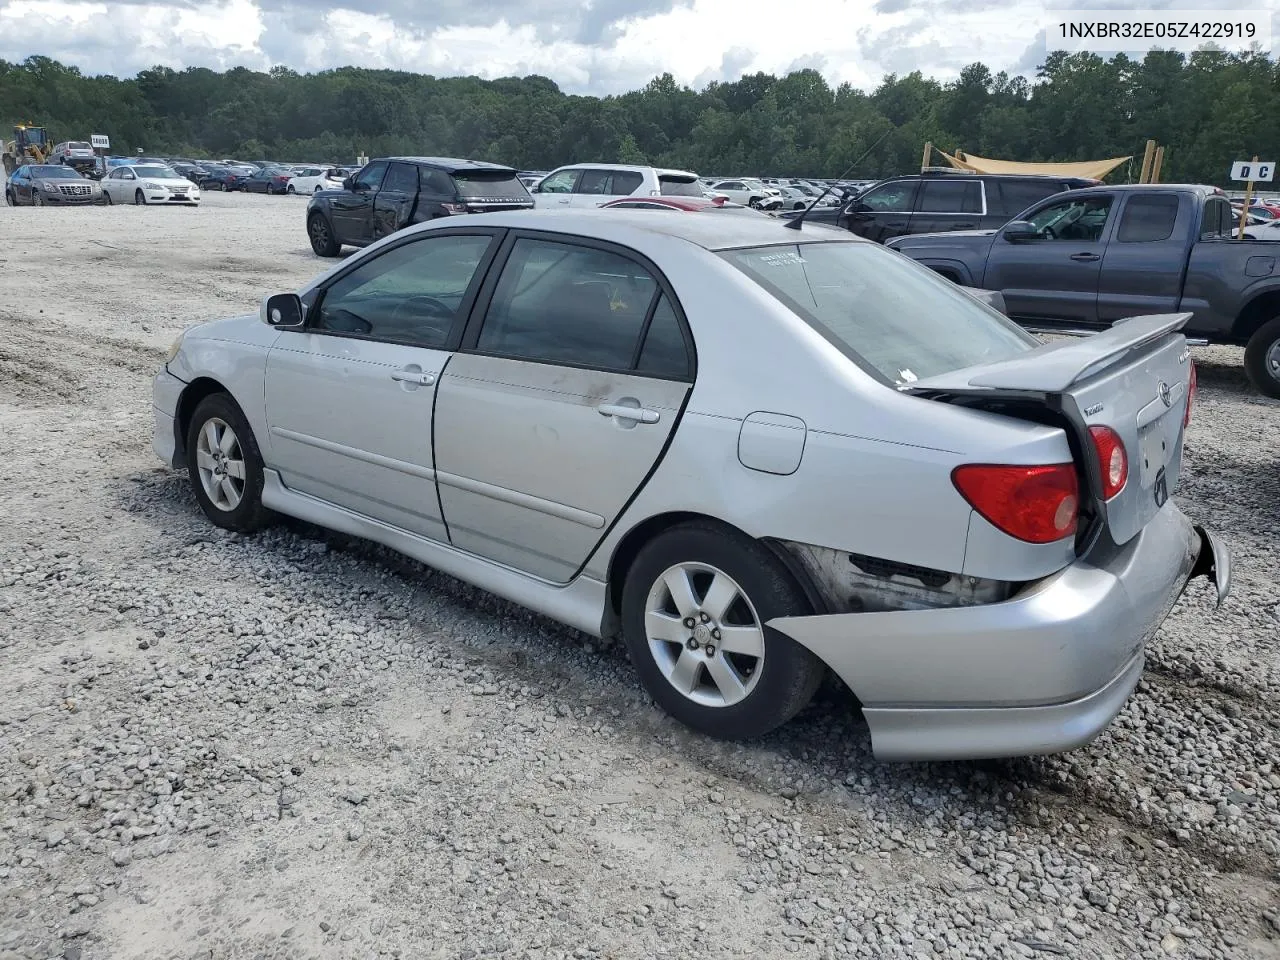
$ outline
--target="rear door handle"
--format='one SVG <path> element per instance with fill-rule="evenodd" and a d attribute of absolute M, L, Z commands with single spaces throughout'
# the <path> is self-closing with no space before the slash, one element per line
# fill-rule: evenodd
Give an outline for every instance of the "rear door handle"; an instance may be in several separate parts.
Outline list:
<path fill-rule="evenodd" d="M 597 406 L 597 410 L 602 416 L 611 417 L 621 420 L 650 424 L 659 422 L 661 416 L 657 411 L 635 406 L 631 406 L 620 404 L 605 403 Z"/>
<path fill-rule="evenodd" d="M 1078 262 L 1094 262 L 1100 259 L 1098 255 L 1091 253 L 1078 253 L 1070 256 L 1070 260 Z"/>
<path fill-rule="evenodd" d="M 411 370 L 397 370 L 390 374 L 392 380 L 417 385 L 428 386 L 433 385 L 437 379 L 435 374 Z"/>

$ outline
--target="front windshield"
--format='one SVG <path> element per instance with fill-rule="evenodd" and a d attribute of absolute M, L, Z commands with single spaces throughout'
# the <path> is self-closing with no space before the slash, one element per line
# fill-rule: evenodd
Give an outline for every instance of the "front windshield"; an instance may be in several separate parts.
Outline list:
<path fill-rule="evenodd" d="M 153 166 L 135 166 L 133 169 L 136 175 L 141 178 L 154 179 L 181 179 L 180 175 L 170 167 Z"/>
<path fill-rule="evenodd" d="M 993 309 L 961 291 L 957 286 L 881 245 L 854 241 L 800 243 L 725 251 L 719 254 L 821 333 L 847 355 L 899 386 L 966 367 L 1006 359 L 1038 346 L 1040 342 Z"/>
<path fill-rule="evenodd" d="M 70 167 L 54 165 L 38 165 L 31 168 L 30 175 L 34 179 L 82 179 L 79 173 Z"/>

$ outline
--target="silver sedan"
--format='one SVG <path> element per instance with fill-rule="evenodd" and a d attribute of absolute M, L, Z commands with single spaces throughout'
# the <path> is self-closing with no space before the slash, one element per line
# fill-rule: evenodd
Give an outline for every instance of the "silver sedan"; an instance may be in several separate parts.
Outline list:
<path fill-rule="evenodd" d="M 1065 751 L 1090 740 L 1112 720 L 1141 676 L 1144 647 L 1191 577 L 1206 576 L 1224 597 L 1230 576 L 1227 551 L 1174 505 L 1195 381 L 1179 314 L 1136 318 L 1087 339 L 1043 345 L 974 296 L 888 249 L 815 224 L 791 228 L 773 220 L 610 210 L 500 213 L 444 219 L 396 233 L 348 259 L 299 292 L 265 297 L 259 314 L 204 323 L 179 338 L 154 383 L 155 451 L 169 465 L 188 468 L 197 502 L 215 525 L 251 532 L 281 513 L 376 541 L 592 635 L 622 635 L 645 690 L 682 723 L 719 738 L 757 737 L 794 717 L 832 670 L 859 699 L 877 756 L 890 759 L 985 757 Z"/>

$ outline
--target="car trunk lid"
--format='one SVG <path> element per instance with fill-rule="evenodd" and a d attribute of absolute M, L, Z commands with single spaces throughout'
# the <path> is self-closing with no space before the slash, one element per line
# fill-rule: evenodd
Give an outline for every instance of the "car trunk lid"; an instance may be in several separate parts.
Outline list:
<path fill-rule="evenodd" d="M 1190 378 L 1190 356 L 1185 337 L 1179 332 L 1192 315 L 1182 313 L 1133 317 L 1089 337 L 1051 342 L 1006 360 L 967 368 L 914 382 L 904 392 L 1006 412 L 1028 402 L 1058 417 L 1073 432 L 1072 450 L 1093 501 L 1093 513 L 1117 545 L 1125 543 L 1141 531 L 1177 489 L 1182 461 L 1183 431 Z M 1111 428 L 1122 439 L 1128 462 L 1128 477 L 1123 488 L 1108 500 L 1103 497 L 1102 472 L 1088 428 L 1101 425 Z"/>

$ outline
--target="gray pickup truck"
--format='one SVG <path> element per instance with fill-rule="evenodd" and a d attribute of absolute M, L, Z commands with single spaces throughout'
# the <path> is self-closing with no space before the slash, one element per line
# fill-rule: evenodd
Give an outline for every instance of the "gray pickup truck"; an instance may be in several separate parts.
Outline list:
<path fill-rule="evenodd" d="M 1227 198 L 1218 188 L 1193 185 L 1127 185 L 1079 189 L 1042 200 L 999 229 L 911 235 L 892 239 L 886 245 L 924 264 L 959 284 L 1001 292 L 1010 317 L 1035 331 L 1094 332 L 1130 316 L 1190 311 L 1194 315 L 1184 331 L 1190 340 L 1245 346 L 1245 371 L 1260 393 L 1280 399 L 1280 244 L 1232 240 L 1236 221 Z"/>

